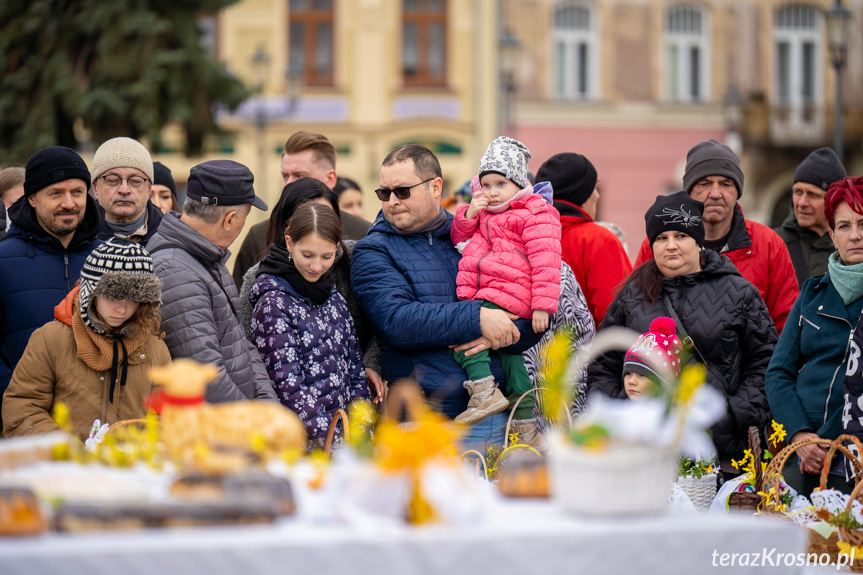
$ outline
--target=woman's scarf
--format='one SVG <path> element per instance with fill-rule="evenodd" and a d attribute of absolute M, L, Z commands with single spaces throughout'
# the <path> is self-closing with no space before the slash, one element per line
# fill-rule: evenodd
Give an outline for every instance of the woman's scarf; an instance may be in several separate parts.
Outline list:
<path fill-rule="evenodd" d="M 317 305 L 321 305 L 329 299 L 335 282 L 335 275 L 332 268 L 322 275 L 317 282 L 310 282 L 301 275 L 287 249 L 276 244 L 272 244 L 268 255 L 262 260 L 258 270 L 258 275 L 267 274 L 283 278 L 293 287 L 297 294 L 311 301 Z"/>
<path fill-rule="evenodd" d="M 838 252 L 833 252 L 828 259 L 828 272 L 833 285 L 841 297 L 846 306 L 863 296 L 863 262 L 849 265 L 844 264 L 839 257 Z"/>

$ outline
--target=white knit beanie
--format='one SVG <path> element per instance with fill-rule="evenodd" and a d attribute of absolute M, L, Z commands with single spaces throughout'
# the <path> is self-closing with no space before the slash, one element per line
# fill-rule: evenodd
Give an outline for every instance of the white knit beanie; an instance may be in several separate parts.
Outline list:
<path fill-rule="evenodd" d="M 480 162 L 478 173 L 480 178 L 490 172 L 499 173 L 516 184 L 522 189 L 527 187 L 529 182 L 527 165 L 531 155 L 527 147 L 519 141 L 502 135 L 490 143 Z"/>
<path fill-rule="evenodd" d="M 110 169 L 117 168 L 136 168 L 145 174 L 152 184 L 154 180 L 154 171 L 152 158 L 146 148 L 136 140 L 126 137 L 117 137 L 104 142 L 97 150 L 93 159 L 91 171 L 93 183 L 102 174 Z"/>

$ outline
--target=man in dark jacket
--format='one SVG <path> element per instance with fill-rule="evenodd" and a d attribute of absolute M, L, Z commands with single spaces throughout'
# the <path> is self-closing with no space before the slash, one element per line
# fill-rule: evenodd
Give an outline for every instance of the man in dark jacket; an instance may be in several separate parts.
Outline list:
<path fill-rule="evenodd" d="M 187 358 L 216 365 L 219 370 L 219 377 L 207 387 L 206 400 L 213 403 L 253 399 L 276 399 L 275 392 L 257 349 L 247 340 L 237 318 L 239 306 L 237 290 L 225 265 L 230 255 L 228 248 L 238 237 L 253 206 L 262 210 L 268 209 L 266 203 L 254 194 L 253 176 L 246 166 L 229 160 L 213 160 L 194 166 L 190 173 L 183 215 L 170 211 L 146 247 L 152 256 L 155 272 L 163 282 L 163 302 L 160 310 L 166 343 L 173 358 Z"/>
<path fill-rule="evenodd" d="M 54 319 L 54 308 L 75 285 L 86 257 L 100 243 L 96 238 L 101 223 L 96 202 L 87 192 L 90 185 L 90 174 L 83 159 L 71 149 L 63 147 L 49 147 L 36 152 L 27 162 L 23 196 L 9 208 L 8 214 L 12 222 L 7 238 L 0 243 L 0 357 L 0 396 L 5 391 L 14 369 L 22 355 L 32 332 Z"/>
<path fill-rule="evenodd" d="M 728 257 L 735 265 L 743 277 L 755 285 L 766 305 L 777 329 L 780 334 L 798 294 L 798 288 L 791 259 L 782 239 L 771 228 L 745 218 L 737 200 L 742 194 L 744 178 L 737 155 L 723 143 L 710 139 L 695 145 L 688 153 L 683 180 L 684 190 L 693 198 L 704 203 L 705 249 L 710 249 Z M 646 238 L 636 261 L 636 267 L 654 257 Z"/>
<path fill-rule="evenodd" d="M 99 234 L 100 239 L 105 240 L 116 235 L 145 245 L 156 231 L 162 219 L 162 212 L 149 201 L 151 187 L 155 179 L 152 159 L 146 148 L 136 140 L 124 137 L 117 137 L 104 142 L 97 150 L 93 159 L 92 174 L 93 191 L 103 216 L 103 224 Z"/>
<path fill-rule="evenodd" d="M 305 131 L 300 131 L 292 134 L 285 144 L 281 164 L 282 185 L 284 186 L 303 177 L 311 177 L 320 181 L 332 190 L 337 183 L 335 148 L 324 135 Z M 263 221 L 252 226 L 243 242 L 236 259 L 233 274 L 238 289 L 242 286 L 244 273 L 253 265 L 261 260 L 267 248 L 266 240 L 268 221 Z M 369 221 L 341 211 L 340 216 L 344 239 L 358 240 L 364 237 L 372 225 Z"/>
<path fill-rule="evenodd" d="M 793 177 L 792 192 L 792 211 L 779 229 L 774 230 L 785 240 L 795 271 L 799 287 L 810 277 L 822 275 L 827 272 L 828 258 L 836 249 L 828 233 L 828 225 L 824 210 L 824 197 L 830 184 L 847 176 L 847 172 L 832 148 L 824 147 L 811 152 L 796 169 Z"/>
<path fill-rule="evenodd" d="M 417 379 L 429 400 L 447 416 L 454 418 L 467 408 L 468 395 L 462 384 L 469 378 L 453 357 L 450 346 L 455 345 L 457 351 L 507 348 L 509 352 L 520 353 L 538 341 L 542 334 L 534 334 L 529 320 L 518 320 L 503 310 L 481 307 L 481 301 L 459 301 L 455 290 L 460 256 L 449 238 L 453 217 L 441 207 L 442 175 L 439 162 L 432 152 L 423 146 L 411 144 L 397 148 L 384 160 L 380 173 L 380 189 L 375 191 L 382 202 L 382 209 L 367 236 L 356 244 L 352 256 L 351 279 L 353 290 L 377 337 L 381 352 L 382 377 L 391 382 L 408 377 Z M 496 441 L 502 444 L 507 412 L 488 418 L 472 427 L 466 445 Z M 504 382 L 499 362 L 493 353 L 492 370 L 497 382 Z"/>

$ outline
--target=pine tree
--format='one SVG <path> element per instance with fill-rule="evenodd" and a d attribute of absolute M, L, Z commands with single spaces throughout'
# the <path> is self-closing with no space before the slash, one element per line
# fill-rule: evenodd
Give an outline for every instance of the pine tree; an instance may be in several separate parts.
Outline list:
<path fill-rule="evenodd" d="M 96 145 L 113 136 L 146 137 L 154 151 L 160 149 L 160 132 L 168 122 L 179 122 L 185 130 L 187 155 L 200 155 L 205 136 L 217 130 L 213 117 L 214 106 L 237 107 L 250 93 L 201 47 L 197 15 L 217 12 L 237 0 L 3 0 L 0 4 L 0 163 L 23 162 L 37 149 L 55 144 L 77 148 L 74 126 L 90 131 Z"/>

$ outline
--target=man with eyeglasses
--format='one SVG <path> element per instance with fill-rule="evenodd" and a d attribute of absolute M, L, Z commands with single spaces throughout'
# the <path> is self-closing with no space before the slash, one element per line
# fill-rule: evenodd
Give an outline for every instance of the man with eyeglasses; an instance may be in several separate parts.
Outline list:
<path fill-rule="evenodd" d="M 162 212 L 149 200 L 151 188 L 154 178 L 154 166 L 150 155 L 146 148 L 136 140 L 125 137 L 117 137 L 104 142 L 97 150 L 93 159 L 92 174 L 92 187 L 104 220 L 99 235 L 100 239 L 105 240 L 115 235 L 126 238 L 137 243 L 146 244 L 157 230 L 162 220 Z"/>
<path fill-rule="evenodd" d="M 24 194 L 8 209 L 12 223 L 6 239 L 0 242 L 0 398 L 3 393 L 33 331 L 54 319 L 54 308 L 74 287 L 87 256 L 101 242 L 96 238 L 100 220 L 97 203 L 88 193 L 90 173 L 84 160 L 71 149 L 57 146 L 38 150 L 28 161 L 25 169 Z"/>
<path fill-rule="evenodd" d="M 357 243 L 352 254 L 351 281 L 353 291 L 374 329 L 381 352 L 382 377 L 390 382 L 409 377 L 417 379 L 434 408 L 453 418 L 467 408 L 468 395 L 462 384 L 467 379 L 466 374 L 454 359 L 450 347 L 467 351 L 468 356 L 484 349 L 508 348 L 509 352 L 520 353 L 538 341 L 542 335 L 533 333 L 530 320 L 521 320 L 501 309 L 482 308 L 479 301 L 459 301 L 456 294 L 456 277 L 461 256 L 449 239 L 453 216 L 441 207 L 442 175 L 438 160 L 431 151 L 420 145 L 410 144 L 395 148 L 383 162 L 379 177 L 380 187 L 375 191 L 382 204 L 382 209 L 367 236 Z M 503 443 L 507 412 L 487 418 L 471 427 L 462 447 L 483 450 L 488 443 Z M 504 381 L 499 362 L 493 355 L 492 369 L 496 381 Z"/>

